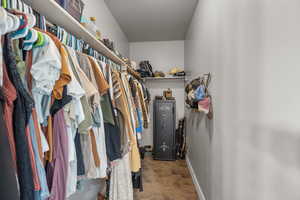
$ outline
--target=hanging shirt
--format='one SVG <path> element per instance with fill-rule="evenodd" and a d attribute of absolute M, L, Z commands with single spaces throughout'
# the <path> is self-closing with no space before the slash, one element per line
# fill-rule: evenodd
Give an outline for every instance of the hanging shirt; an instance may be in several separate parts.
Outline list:
<path fill-rule="evenodd" d="M 98 89 L 101 95 L 105 94 L 109 88 L 109 86 L 99 66 L 95 59 L 91 57 L 89 57 L 89 58 L 91 62 L 94 74 L 98 87 Z"/>
<path fill-rule="evenodd" d="M 67 175 L 68 167 L 68 138 L 65 120 L 64 117 L 64 111 L 60 109 L 54 117 L 53 122 L 53 133 L 54 145 L 53 152 L 54 150 L 53 156 L 53 160 L 48 166 L 47 171 L 47 175 L 48 183 L 51 189 L 51 195 L 50 200 L 61 200 L 66 198 Z"/>
<path fill-rule="evenodd" d="M 143 128 L 143 121 L 142 110 L 140 100 L 137 93 L 137 87 L 135 81 L 130 76 L 129 81 L 129 83 L 131 91 L 132 97 L 133 97 L 133 101 L 135 105 L 137 116 L 137 125 L 136 130 L 138 139 L 140 140 L 141 135 Z"/>
<path fill-rule="evenodd" d="M 129 105 L 127 98 L 126 100 L 126 95 L 125 90 L 118 72 L 114 71 L 113 72 L 112 77 L 114 85 L 116 103 L 116 107 L 121 111 L 124 117 L 124 125 L 127 131 L 128 136 L 130 137 L 131 145 L 131 169 L 133 172 L 137 172 L 140 170 L 141 166 L 141 162 L 140 157 L 136 136 L 135 136 L 131 121 L 131 118 L 128 105 Z M 117 99 L 116 96 L 120 96 Z"/>
<path fill-rule="evenodd" d="M 80 67 L 78 67 L 78 64 L 75 52 L 74 50 L 68 47 L 65 47 L 68 53 L 69 57 L 69 62 L 74 75 L 81 86 L 85 92 L 85 95 L 81 97 L 81 103 L 82 105 L 85 118 L 84 119 L 79 125 L 78 129 L 79 133 L 87 134 L 89 129 L 92 127 L 93 122 L 92 115 L 92 111 L 89 104 L 88 99 L 88 97 L 93 96 L 93 94 L 97 93 L 97 91 L 94 87 L 89 81 L 88 79 L 82 71 L 80 71 Z M 87 93 L 88 90 L 88 95 Z"/>
<path fill-rule="evenodd" d="M 128 103 L 129 103 L 128 106 L 131 118 L 132 125 L 135 135 L 136 133 L 136 128 L 138 124 L 138 119 L 136 111 L 136 108 L 133 100 L 132 93 L 131 94 L 128 78 L 127 73 L 121 73 L 121 78 L 124 88 Z"/>
<path fill-rule="evenodd" d="M 0 156 L 2 160 L 2 162 L 0 162 L 0 169 L 1 167 L 0 175 L 1 179 L 0 180 L 0 193 L 1 199 L 18 200 L 20 200 L 20 194 L 18 182 L 16 174 L 16 170 L 13 163 L 12 155 L 10 151 L 9 141 L 6 133 L 7 129 L 4 121 L 6 120 L 2 110 L 5 99 L 2 92 L 2 89 L 0 89 Z"/>
<path fill-rule="evenodd" d="M 87 173 L 88 178 L 102 178 L 106 177 L 107 160 L 106 151 L 105 137 L 104 128 L 104 124 L 101 106 L 100 105 L 100 90 L 98 89 L 102 87 L 96 80 L 94 71 L 92 65 L 96 68 L 100 68 L 100 67 L 95 59 L 86 55 L 79 53 L 77 53 L 78 60 L 80 67 L 84 70 L 86 75 L 87 75 L 94 86 L 99 92 L 93 96 L 93 99 L 91 99 L 91 105 L 93 109 L 93 116 L 94 122 L 93 127 L 90 133 L 92 147 L 93 157 L 94 162 L 95 166 L 93 165 Z M 98 78 L 104 78 L 103 76 Z"/>
<path fill-rule="evenodd" d="M 103 118 L 101 108 L 98 110 L 100 118 L 100 123 L 101 123 L 99 127 L 94 126 L 92 129 L 91 135 L 90 135 L 92 144 L 93 143 L 93 141 L 96 142 L 91 146 L 92 148 L 92 153 L 94 154 L 96 153 L 97 155 L 93 155 L 93 157 L 94 163 L 90 163 L 91 165 L 90 170 L 88 170 L 87 175 L 88 178 L 104 178 L 107 176 L 106 172 L 108 164 L 107 163 L 106 147 L 105 140 L 105 136 Z M 99 160 L 99 161 L 98 165 L 95 159 L 98 155 Z"/>
<path fill-rule="evenodd" d="M 12 40 L 13 46 L 14 60 L 15 58 L 16 64 L 16 68 L 18 72 L 21 83 L 25 90 L 27 94 L 28 95 L 29 95 L 28 90 L 28 88 L 26 80 L 26 68 L 29 64 L 28 60 L 29 61 L 31 61 L 31 54 L 27 54 L 26 60 L 27 62 L 24 61 L 23 56 L 22 50 L 20 49 L 19 40 Z M 38 172 L 35 158 L 33 142 L 32 141 L 32 136 L 30 135 L 30 131 L 28 126 L 26 126 L 25 129 L 26 139 L 28 143 L 28 147 L 30 159 L 30 163 L 32 170 L 34 185 L 35 192 L 39 191 L 41 188 Z M 32 110 L 29 111 L 28 116 L 30 118 Z"/>
<path fill-rule="evenodd" d="M 53 40 L 57 48 L 59 49 L 61 57 L 61 64 L 60 77 L 56 82 L 54 86 L 53 93 L 54 98 L 57 99 L 62 99 L 63 95 L 63 88 L 70 83 L 71 79 L 70 68 L 69 70 L 68 63 L 68 55 L 63 45 L 58 38 L 53 35 L 52 34 L 47 32 L 48 36 Z"/>
<path fill-rule="evenodd" d="M 45 46 L 33 48 L 32 52 L 32 66 L 30 71 L 33 78 L 32 93 L 35 100 L 38 118 L 38 119 L 41 124 L 45 122 L 46 118 L 49 113 L 45 114 L 45 110 L 49 112 L 50 103 L 49 99 L 50 97 L 56 81 L 59 79 L 60 75 L 61 65 L 62 67 L 61 61 L 61 57 L 60 53 L 55 44 L 49 36 L 43 35 L 47 38 L 48 42 Z M 44 95 L 48 96 L 47 102 L 43 107 L 43 97 L 45 101 Z"/>
<path fill-rule="evenodd" d="M 68 139 L 68 168 L 67 181 L 66 196 L 67 198 L 76 192 L 77 180 L 77 159 L 75 145 L 75 138 L 77 133 L 76 133 L 78 125 L 75 121 L 77 119 L 71 119 L 70 115 L 70 108 L 72 105 L 72 103 L 69 104 L 64 107 L 64 117 L 66 122 L 66 126 Z"/>
<path fill-rule="evenodd" d="M 39 200 L 46 200 L 49 196 L 50 195 L 49 192 L 46 175 L 45 169 L 42 161 L 40 157 L 38 148 L 37 139 L 36 135 L 37 135 L 34 123 L 32 116 L 29 122 L 29 126 L 32 143 L 35 159 L 36 166 L 39 180 L 41 188 L 40 189 L 40 190 L 35 192 Z"/>
<path fill-rule="evenodd" d="M 3 65 L 0 66 L 3 71 L 3 86 L 2 90 L 6 100 L 3 105 L 3 112 L 7 129 L 8 139 L 12 156 L 13 163 L 16 171 L 17 168 L 16 159 L 16 149 L 14 137 L 13 120 L 14 101 L 17 97 L 16 89 L 10 80 L 8 76 L 6 66 L 4 62 Z"/>
<path fill-rule="evenodd" d="M 120 159 L 116 161 L 117 163 L 116 165 L 112 167 L 110 187 L 109 190 L 109 200 L 133 200 L 133 194 L 132 179 L 132 175 L 130 171 L 130 154 L 128 153 L 125 155 Z"/>
<path fill-rule="evenodd" d="M 53 147 L 52 136 L 52 120 L 51 116 L 48 118 L 50 114 L 51 98 L 51 94 L 54 87 L 55 83 L 59 78 L 62 64 L 61 63 L 61 57 L 60 53 L 52 39 L 48 35 L 44 34 L 47 42 L 42 47 L 36 47 L 32 49 L 32 65 L 30 71 L 32 78 L 32 94 L 35 101 L 35 105 L 37 114 L 37 118 L 39 123 L 44 125 L 48 125 L 47 133 L 47 140 L 49 143 L 49 151 L 46 156 L 47 160 L 51 162 L 52 160 Z"/>
<path fill-rule="evenodd" d="M 137 88 L 139 100 L 141 104 L 142 112 L 143 116 L 144 124 L 148 124 L 150 120 L 149 117 L 147 110 L 146 104 L 145 103 L 143 91 L 142 86 L 138 81 L 135 81 Z"/>

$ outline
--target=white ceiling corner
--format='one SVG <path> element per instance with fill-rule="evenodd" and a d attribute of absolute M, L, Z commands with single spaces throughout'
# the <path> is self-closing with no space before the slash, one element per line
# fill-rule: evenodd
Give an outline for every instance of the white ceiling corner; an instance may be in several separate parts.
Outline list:
<path fill-rule="evenodd" d="M 106 3 L 112 14 L 116 19 L 130 42 L 147 41 L 156 41 L 179 40 L 184 40 L 185 34 L 188 27 L 198 0 L 105 0 Z"/>

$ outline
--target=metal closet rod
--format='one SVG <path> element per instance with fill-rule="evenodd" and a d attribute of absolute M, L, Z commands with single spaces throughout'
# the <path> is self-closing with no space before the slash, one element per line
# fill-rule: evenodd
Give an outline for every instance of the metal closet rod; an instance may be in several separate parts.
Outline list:
<path fill-rule="evenodd" d="M 203 74 L 198 74 L 197 76 L 193 76 L 191 79 L 190 77 L 188 81 L 191 81 L 195 79 L 202 78 L 204 76 L 208 76 L 208 78 L 211 78 L 211 72 Z"/>
<path fill-rule="evenodd" d="M 126 63 L 127 72 L 137 79 L 139 80 L 143 80 L 142 79 L 138 73 L 134 70 L 127 64 Z M 46 25 L 53 28 L 56 28 L 57 26 L 50 22 L 51 21 L 46 20 Z M 113 61 L 100 53 L 97 53 L 100 55 L 104 57 L 109 60 L 111 60 L 109 61 L 115 63 L 115 65 L 119 65 L 117 64 Z M 119 70 L 121 70 L 120 68 Z"/>

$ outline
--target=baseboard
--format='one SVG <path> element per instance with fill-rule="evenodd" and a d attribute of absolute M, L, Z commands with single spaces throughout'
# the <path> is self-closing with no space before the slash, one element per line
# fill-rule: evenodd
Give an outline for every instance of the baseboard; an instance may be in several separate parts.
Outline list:
<path fill-rule="evenodd" d="M 188 155 L 186 158 L 186 162 L 190 173 L 195 187 L 196 189 L 196 191 L 198 195 L 199 200 L 206 200 L 205 196 L 197 179 L 193 168 L 190 161 Z"/>

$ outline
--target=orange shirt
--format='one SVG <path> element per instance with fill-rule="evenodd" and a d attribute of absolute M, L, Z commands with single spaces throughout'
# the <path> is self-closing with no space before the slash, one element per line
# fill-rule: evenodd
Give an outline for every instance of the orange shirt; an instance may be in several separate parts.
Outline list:
<path fill-rule="evenodd" d="M 106 93 L 109 88 L 109 86 L 100 68 L 100 67 L 97 62 L 94 58 L 89 56 L 89 59 L 91 63 L 93 70 L 94 74 L 98 87 L 99 93 L 102 95 Z"/>
<path fill-rule="evenodd" d="M 54 41 L 57 47 L 60 51 L 61 57 L 61 61 L 62 65 L 61 68 L 60 77 L 56 82 L 54 86 L 53 93 L 54 98 L 56 99 L 60 99 L 62 98 L 63 88 L 66 85 L 71 81 L 71 76 L 68 65 L 68 55 L 66 50 L 63 45 L 59 40 L 59 39 L 50 33 L 47 33 L 50 38 Z"/>
<path fill-rule="evenodd" d="M 91 138 L 91 143 L 93 156 L 95 164 L 96 167 L 100 167 L 100 158 L 97 150 L 97 146 L 96 139 L 93 129 L 90 129 L 89 133 Z"/>

